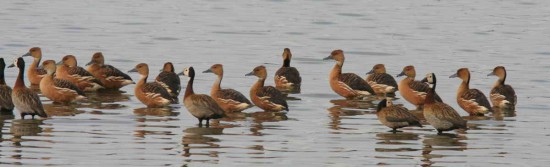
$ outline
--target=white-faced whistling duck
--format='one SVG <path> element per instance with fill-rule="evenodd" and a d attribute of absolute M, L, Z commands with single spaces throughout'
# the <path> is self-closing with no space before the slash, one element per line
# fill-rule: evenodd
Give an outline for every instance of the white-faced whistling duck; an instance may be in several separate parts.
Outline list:
<path fill-rule="evenodd" d="M 84 68 L 77 66 L 77 62 L 76 58 L 72 55 L 67 55 L 62 58 L 63 59 L 56 64 L 60 66 L 56 70 L 56 78 L 68 80 L 78 86 L 79 89 L 83 91 L 96 91 L 100 89 L 104 88 L 100 80 L 96 78 L 89 72 L 84 69 Z"/>
<path fill-rule="evenodd" d="M 131 77 L 113 66 L 105 64 L 104 61 L 105 61 L 102 52 L 96 52 L 92 57 L 91 61 L 85 65 L 88 65 L 87 71 L 91 73 L 94 77 L 100 80 L 103 86 L 107 89 L 120 89 L 120 88 L 130 84 L 135 84 Z"/>
<path fill-rule="evenodd" d="M 202 120 L 206 120 L 206 127 L 209 127 L 209 119 L 216 119 L 221 118 L 225 116 L 224 111 L 216 102 L 212 97 L 204 94 L 195 94 L 193 90 L 193 84 L 195 76 L 195 72 L 192 66 L 187 68 L 177 75 L 182 75 L 187 76 L 190 78 L 187 85 L 185 92 L 183 101 L 184 105 L 191 114 L 199 120 L 199 127 L 202 127 Z"/>
<path fill-rule="evenodd" d="M 41 80 L 40 85 L 40 89 L 43 95 L 49 99 L 55 102 L 66 104 L 76 101 L 82 100 L 86 98 L 83 92 L 75 85 L 71 82 L 67 80 L 62 79 L 54 78 L 54 74 L 56 70 L 56 62 L 53 60 L 47 60 L 41 63 L 43 64 L 39 67 L 47 71 L 47 75 Z"/>
<path fill-rule="evenodd" d="M 379 121 L 384 125 L 392 129 L 393 133 L 397 132 L 397 129 L 400 128 L 410 126 L 414 126 L 423 127 L 420 123 L 418 118 L 411 113 L 408 109 L 400 105 L 393 105 L 392 100 L 388 98 L 383 100 L 378 104 L 377 109 L 376 115 L 377 115 Z"/>
<path fill-rule="evenodd" d="M 12 112 L 14 108 L 14 105 L 12 99 L 12 88 L 6 84 L 5 79 L 4 71 L 6 66 L 5 62 L 3 58 L 0 58 L 0 115 L 6 115 L 6 114 L 10 115 L 14 114 Z"/>
<path fill-rule="evenodd" d="M 265 81 L 267 76 L 267 71 L 265 66 L 258 66 L 253 69 L 253 71 L 244 76 L 257 76 L 258 78 L 255 84 L 251 87 L 250 92 L 250 97 L 253 103 L 260 108 L 266 111 L 280 111 L 284 110 L 289 111 L 288 105 L 283 94 L 273 86 L 264 86 Z"/>
<path fill-rule="evenodd" d="M 32 56 L 33 58 L 34 59 L 27 72 L 27 76 L 32 86 L 33 85 L 39 85 L 42 78 L 46 75 L 46 71 L 42 69 L 40 69 L 36 68 L 40 65 L 40 63 L 42 56 L 41 48 L 37 47 L 32 47 L 34 48 L 30 48 L 28 52 L 21 57 L 23 57 Z"/>
<path fill-rule="evenodd" d="M 429 89 L 429 84 L 415 80 L 416 74 L 416 72 L 414 66 L 410 65 L 405 67 L 404 67 L 401 73 L 396 76 L 398 77 L 406 75 L 405 76 L 407 77 L 402 80 L 399 83 L 398 88 L 399 86 L 399 91 L 401 95 L 404 99 L 417 107 L 417 110 L 421 110 L 425 101 L 426 96 Z M 434 97 L 436 101 L 441 102 L 442 102 L 442 99 L 436 94 L 435 93 Z"/>
<path fill-rule="evenodd" d="M 299 72 L 295 67 L 291 67 L 290 64 L 292 56 L 292 55 L 289 48 L 285 48 L 283 54 L 282 53 L 283 61 L 283 65 L 276 71 L 274 79 L 276 88 L 282 91 L 287 91 L 293 93 L 298 93 L 300 92 L 301 82 L 302 80 Z"/>
<path fill-rule="evenodd" d="M 228 113 L 235 112 L 240 112 L 253 106 L 251 102 L 241 93 L 233 89 L 221 89 L 221 80 L 222 82 L 224 72 L 222 64 L 214 64 L 207 70 L 203 71 L 203 73 L 213 73 L 217 75 L 217 79 L 212 86 L 210 95 L 218 104 L 224 111 Z"/>
<path fill-rule="evenodd" d="M 347 99 L 359 99 L 365 97 L 369 95 L 374 95 L 375 93 L 369 84 L 359 76 L 353 73 L 342 73 L 342 67 L 344 63 L 345 59 L 344 54 L 342 50 L 332 50 L 331 55 L 323 59 L 327 60 L 331 59 L 337 62 L 333 68 L 329 75 L 329 82 L 332 90 L 341 96 Z"/>
<path fill-rule="evenodd" d="M 488 74 L 488 76 L 497 76 L 498 78 L 497 82 L 494 84 L 492 89 L 490 93 L 490 98 L 493 105 L 495 107 L 508 110 L 515 110 L 515 106 L 517 102 L 517 97 L 515 92 L 513 88 L 509 85 L 505 84 L 505 81 L 507 77 L 507 73 L 505 67 L 501 66 L 498 66 L 494 68 L 492 73 Z"/>
<path fill-rule="evenodd" d="M 149 108 L 153 108 L 164 107 L 169 105 L 177 99 L 172 98 L 171 94 L 166 91 L 162 85 L 156 82 L 151 82 L 147 83 L 147 79 L 149 74 L 149 69 L 147 63 L 140 63 L 135 66 L 135 68 L 127 72 L 138 72 L 141 77 L 137 83 L 134 90 L 135 95 L 139 100 Z"/>
<path fill-rule="evenodd" d="M 172 63 L 170 62 L 166 62 L 163 67 L 163 68 L 160 73 L 159 73 L 155 79 L 155 81 L 164 87 L 172 96 L 175 100 L 174 102 L 178 103 L 178 100 L 177 100 L 181 90 L 181 82 L 179 77 L 174 71 L 174 67 Z"/>
<path fill-rule="evenodd" d="M 18 67 L 19 69 L 18 75 L 12 92 L 12 98 L 15 108 L 20 111 L 21 119 L 24 119 L 25 115 L 31 115 L 33 120 L 35 115 L 42 117 L 48 117 L 45 111 L 38 95 L 33 91 L 25 86 L 24 79 L 24 73 L 25 63 L 22 57 L 20 57 L 15 60 L 13 64 L 7 67 Z"/>
<path fill-rule="evenodd" d="M 385 64 L 375 64 L 377 65 L 373 66 L 372 70 L 367 73 L 368 76 L 367 76 L 366 80 L 372 88 L 376 94 L 382 95 L 391 94 L 395 93 L 398 89 L 398 86 L 396 80 L 391 75 L 386 73 L 386 69 L 384 65 Z"/>
<path fill-rule="evenodd" d="M 467 112 L 472 116 L 481 116 L 490 112 L 492 112 L 492 109 L 487 98 L 484 93 L 477 89 L 470 89 L 469 86 L 471 76 L 468 68 L 459 68 L 457 72 L 448 78 L 452 78 L 459 77 L 462 81 L 457 91 L 456 99 L 459 106 Z"/>
<path fill-rule="evenodd" d="M 438 134 L 442 134 L 443 131 L 448 131 L 456 129 L 467 129 L 467 123 L 452 107 L 445 103 L 436 100 L 435 97 L 436 93 L 435 91 L 437 83 L 436 78 L 434 73 L 429 73 L 421 82 L 427 82 L 433 86 L 429 89 L 425 99 L 423 114 L 427 122 L 435 128 L 438 132 Z"/>

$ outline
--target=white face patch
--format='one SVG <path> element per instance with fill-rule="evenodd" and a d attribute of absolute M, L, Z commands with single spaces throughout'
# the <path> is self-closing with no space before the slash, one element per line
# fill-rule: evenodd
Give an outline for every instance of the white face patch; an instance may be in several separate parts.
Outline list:
<path fill-rule="evenodd" d="M 386 106 L 392 106 L 393 104 L 392 100 L 390 99 L 386 99 Z"/>
<path fill-rule="evenodd" d="M 184 74 L 185 76 L 189 76 L 189 67 L 184 69 Z"/>
<path fill-rule="evenodd" d="M 428 81 L 428 83 L 433 83 L 433 73 L 428 73 L 426 76 L 426 77 Z"/>
<path fill-rule="evenodd" d="M 18 64 L 18 58 L 15 58 L 14 63 L 15 66 L 19 65 Z"/>

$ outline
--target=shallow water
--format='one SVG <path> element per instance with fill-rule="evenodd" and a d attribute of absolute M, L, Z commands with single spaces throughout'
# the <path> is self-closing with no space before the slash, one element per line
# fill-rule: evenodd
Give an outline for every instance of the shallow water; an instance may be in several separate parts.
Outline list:
<path fill-rule="evenodd" d="M 146 109 L 133 95 L 133 85 L 123 88 L 124 93 L 117 92 L 89 94 L 93 102 L 70 106 L 55 105 L 43 97 L 47 112 L 55 116 L 45 120 L 20 120 L 19 116 L 3 116 L 0 120 L 0 165 L 5 166 L 13 165 L 52 166 L 183 166 L 271 166 L 280 165 L 305 166 L 358 166 L 363 165 L 432 166 L 544 166 L 548 164 L 550 127 L 547 114 L 550 104 L 548 71 L 550 66 L 548 1 L 436 1 L 432 0 L 412 1 L 287 1 L 283 0 L 261 1 L 181 1 L 169 0 L 125 1 L 100 0 L 96 1 L 28 1 L 2 0 L 0 4 L 0 54 L 8 61 L 27 52 L 30 47 L 41 46 L 44 56 L 43 60 L 52 59 L 58 60 L 66 54 L 75 54 L 82 65 L 89 61 L 93 52 L 102 51 L 108 63 L 126 71 L 142 61 L 150 64 L 152 78 L 165 61 L 172 61 L 178 70 L 192 65 L 200 72 L 215 63 L 224 63 L 225 76 L 222 86 L 234 88 L 246 94 L 256 78 L 243 76 L 259 64 L 267 66 L 270 78 L 282 63 L 280 55 L 285 47 L 289 47 L 295 56 L 291 64 L 300 70 L 304 81 L 301 94 L 292 94 L 293 100 L 288 101 L 291 111 L 287 114 L 259 112 L 257 107 L 212 124 L 211 128 L 198 128 L 196 121 L 180 103 L 169 109 Z M 398 74 L 404 65 L 415 64 L 419 78 L 429 71 L 438 74 L 438 94 L 462 115 L 467 115 L 455 102 L 455 94 L 460 80 L 447 78 L 460 67 L 468 67 L 472 72 L 472 87 L 487 93 L 496 78 L 486 76 L 496 64 L 506 66 L 509 74 L 507 82 L 517 90 L 519 102 L 516 113 L 469 118 L 469 130 L 438 136 L 430 126 L 422 128 L 405 128 L 403 133 L 392 134 L 376 119 L 373 102 L 345 101 L 330 90 L 327 79 L 334 62 L 320 60 L 339 47 L 346 53 L 345 71 L 364 75 L 374 64 L 384 63 L 390 74 Z M 195 92 L 207 93 L 216 76 L 199 73 L 195 82 Z M 6 69 L 7 83 L 13 85 L 17 69 Z M 400 99 L 394 102 L 413 109 L 411 105 Z M 138 74 L 130 74 L 137 81 Z"/>

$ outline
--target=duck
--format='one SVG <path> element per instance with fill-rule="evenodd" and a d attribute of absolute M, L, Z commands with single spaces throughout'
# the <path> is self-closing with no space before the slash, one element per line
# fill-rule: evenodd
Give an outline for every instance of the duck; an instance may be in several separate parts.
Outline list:
<path fill-rule="evenodd" d="M 36 114 L 37 115 L 44 118 L 48 117 L 48 116 L 44 109 L 41 101 L 37 93 L 33 91 L 25 86 L 24 77 L 24 73 L 25 63 L 23 57 L 19 57 L 13 61 L 15 62 L 7 68 L 16 67 L 20 70 L 19 71 L 12 92 L 12 100 L 15 107 L 19 112 L 22 120 L 26 115 L 30 115 L 33 120 Z"/>
<path fill-rule="evenodd" d="M 398 77 L 402 76 L 406 76 L 406 78 L 405 78 L 399 82 L 398 87 L 401 95 L 405 100 L 414 105 L 417 107 L 417 110 L 422 110 L 423 105 L 425 101 L 426 96 L 429 89 L 429 84 L 415 80 L 416 74 L 415 67 L 411 65 L 404 67 L 401 73 L 396 76 Z M 437 93 L 434 96 L 435 100 L 439 102 L 442 102 L 442 100 Z"/>
<path fill-rule="evenodd" d="M 396 130 L 403 127 L 412 126 L 422 127 L 422 126 L 418 118 L 408 111 L 408 109 L 400 105 L 393 105 L 391 98 L 387 98 L 380 101 L 377 107 L 376 114 L 379 121 L 384 125 L 392 129 L 393 133 L 399 132 Z"/>
<path fill-rule="evenodd" d="M 193 88 L 193 84 L 195 76 L 195 71 L 193 67 L 187 67 L 181 72 L 177 75 L 182 75 L 187 76 L 190 78 L 187 85 L 184 95 L 184 99 L 183 101 L 184 105 L 191 114 L 198 119 L 199 123 L 199 127 L 202 127 L 202 121 L 206 119 L 206 127 L 209 127 L 209 119 L 217 119 L 225 117 L 224 111 L 213 98 L 207 95 L 203 94 L 195 94 Z"/>
<path fill-rule="evenodd" d="M 420 82 L 426 82 L 431 84 L 431 88 L 428 89 L 424 104 L 423 114 L 427 122 L 438 131 L 438 135 L 442 135 L 443 131 L 448 131 L 456 129 L 467 129 L 467 122 L 460 116 L 456 110 L 449 105 L 436 99 L 436 88 L 437 82 L 436 77 L 434 73 L 428 73 L 424 79 Z"/>
<path fill-rule="evenodd" d="M 398 89 L 398 86 L 396 81 L 393 77 L 393 76 L 386 73 L 386 69 L 384 64 L 377 64 L 372 67 L 372 69 L 367 73 L 365 73 L 369 76 L 365 79 L 370 86 L 371 86 L 376 94 L 382 95 L 391 94 L 395 93 Z"/>
<path fill-rule="evenodd" d="M 292 56 L 291 52 L 289 48 L 284 48 L 283 55 L 282 53 L 283 61 L 283 65 L 276 72 L 274 78 L 275 87 L 280 90 L 282 91 L 293 92 L 300 92 L 301 82 L 302 80 L 299 72 L 295 67 L 291 67 L 290 64 Z"/>
<path fill-rule="evenodd" d="M 40 47 L 31 47 L 28 52 L 21 57 L 23 57 L 32 56 L 34 59 L 29 68 L 27 72 L 27 77 L 32 85 L 39 85 L 41 80 L 46 74 L 47 72 L 43 69 L 38 69 L 42 56 L 42 52 Z"/>
<path fill-rule="evenodd" d="M 514 90 L 511 85 L 505 84 L 505 82 L 507 77 L 507 73 L 505 67 L 503 66 L 496 66 L 491 73 L 486 76 L 497 76 L 498 78 L 497 82 L 494 84 L 491 90 L 490 95 L 491 103 L 492 103 L 494 107 L 504 109 L 511 110 L 515 110 L 515 107 L 517 103 L 517 98 L 516 94 Z"/>
<path fill-rule="evenodd" d="M 135 83 L 130 76 L 111 65 L 105 64 L 105 60 L 102 52 L 97 52 L 93 54 L 91 61 L 86 64 L 88 66 L 86 70 L 90 73 L 96 78 L 100 80 L 104 88 L 117 90 L 127 85 L 134 84 Z"/>
<path fill-rule="evenodd" d="M 370 95 L 376 94 L 369 84 L 359 76 L 353 73 L 342 73 L 342 68 L 345 59 L 343 50 L 338 49 L 331 52 L 332 54 L 322 60 L 334 60 L 337 62 L 333 68 L 329 75 L 329 83 L 333 91 L 339 95 L 349 100 L 354 99 L 360 99 Z"/>
<path fill-rule="evenodd" d="M 104 88 L 101 81 L 96 78 L 89 72 L 84 69 L 84 68 L 77 66 L 77 61 L 74 55 L 66 55 L 56 64 L 60 66 L 56 68 L 56 78 L 68 80 L 78 86 L 79 89 L 88 92 L 93 92 Z"/>
<path fill-rule="evenodd" d="M 176 99 L 175 101 L 176 103 L 181 90 L 181 82 L 179 77 L 174 71 L 174 67 L 172 63 L 170 62 L 166 62 L 163 67 L 162 71 L 161 69 L 161 73 L 159 73 L 155 79 L 155 82 L 159 83 L 161 85 L 171 94 L 172 98 Z"/>
<path fill-rule="evenodd" d="M 69 103 L 86 99 L 84 92 L 79 89 L 76 85 L 71 82 L 67 80 L 62 79 L 54 78 L 54 76 L 56 69 L 56 62 L 53 60 L 47 60 L 41 63 L 43 64 L 39 68 L 43 69 L 47 71 L 47 75 L 42 79 L 39 86 L 41 91 L 44 96 L 53 101 L 59 103 L 67 104 Z"/>
<path fill-rule="evenodd" d="M 492 112 L 491 106 L 487 98 L 481 90 L 475 89 L 470 89 L 469 86 L 471 76 L 468 68 L 461 68 L 457 70 L 457 72 L 448 78 L 459 78 L 463 81 L 458 88 L 456 97 L 458 105 L 464 110 L 470 114 L 470 116 L 482 116 L 487 113 Z"/>
<path fill-rule="evenodd" d="M 250 92 L 250 97 L 253 103 L 258 107 L 266 111 L 271 111 L 275 112 L 284 110 L 289 112 L 289 108 L 284 96 L 279 90 L 272 86 L 264 86 L 265 80 L 267 76 L 267 71 L 265 66 L 256 66 L 252 72 L 245 74 L 245 76 L 254 76 L 259 77 L 255 84 L 251 87 Z"/>
<path fill-rule="evenodd" d="M 217 79 L 214 83 L 211 89 L 210 95 L 217 103 L 226 113 L 240 112 L 253 106 L 251 102 L 241 93 L 233 89 L 228 88 L 224 89 L 221 88 L 221 80 L 222 82 L 224 72 L 222 64 L 214 64 L 208 69 L 202 72 L 205 73 L 212 73 L 217 75 Z"/>
<path fill-rule="evenodd" d="M 139 63 L 133 69 L 127 72 L 138 72 L 141 77 L 137 83 L 134 90 L 136 97 L 144 104 L 149 108 L 160 108 L 165 107 L 175 102 L 175 100 L 169 92 L 160 84 L 156 82 L 152 82 L 148 83 L 147 81 L 149 70 L 148 64 L 144 63 Z"/>
<path fill-rule="evenodd" d="M 5 79 L 4 71 L 6 66 L 4 59 L 5 58 L 0 58 L 0 113 L 3 114 L 8 114 L 12 115 L 12 112 L 14 108 L 14 105 L 12 99 L 12 88 L 6 84 Z"/>

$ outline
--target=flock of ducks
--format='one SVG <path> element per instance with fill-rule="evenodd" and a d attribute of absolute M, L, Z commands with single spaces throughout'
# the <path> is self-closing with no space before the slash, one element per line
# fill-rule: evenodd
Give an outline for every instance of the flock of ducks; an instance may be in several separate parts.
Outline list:
<path fill-rule="evenodd" d="M 285 48 L 282 55 L 284 64 L 276 72 L 274 78 L 275 86 L 266 86 L 267 72 L 265 66 L 258 66 L 244 76 L 256 76 L 257 80 L 251 87 L 249 96 L 250 100 L 243 94 L 233 89 L 222 89 L 221 84 L 224 73 L 223 64 L 215 64 L 202 73 L 214 73 L 218 77 L 212 86 L 210 95 L 202 94 L 196 94 L 193 89 L 193 84 L 195 77 L 195 71 L 193 67 L 186 68 L 181 72 L 176 74 L 173 64 L 169 62 L 165 63 L 161 72 L 153 82 L 148 82 L 149 72 L 149 66 L 145 63 L 137 64 L 130 72 L 136 72 L 140 74 L 140 79 L 136 82 L 128 75 L 116 68 L 105 63 L 105 58 L 101 52 L 94 53 L 86 69 L 78 65 L 75 56 L 71 55 L 64 56 L 61 61 L 47 60 L 41 62 L 42 52 L 40 48 L 34 46 L 24 55 L 15 59 L 14 63 L 8 67 L 17 67 L 19 72 L 12 90 L 6 83 L 4 77 L 4 70 L 6 66 L 4 59 L 0 57 L 0 111 L 11 113 L 14 108 L 18 110 L 22 119 L 29 114 L 33 120 L 36 115 L 43 117 L 47 116 L 37 93 L 26 86 L 24 81 L 25 63 L 23 57 L 30 56 L 34 58 L 27 72 L 27 77 L 31 85 L 38 86 L 42 94 L 55 103 L 68 104 L 87 99 L 85 92 L 92 92 L 104 89 L 117 90 L 129 84 L 135 84 L 134 94 L 139 101 L 150 108 L 165 107 L 179 102 L 178 98 L 182 88 L 179 74 L 189 77 L 183 98 L 183 104 L 192 115 L 197 118 L 201 127 L 204 119 L 208 128 L 210 119 L 223 118 L 228 113 L 240 112 L 249 108 L 256 106 L 266 111 L 289 111 L 289 107 L 285 99 L 285 93 L 300 93 L 302 80 L 297 69 L 290 66 L 292 55 L 289 48 Z M 421 81 L 415 80 L 416 74 L 414 66 L 406 66 L 397 77 L 407 76 L 398 83 L 393 76 L 387 73 L 384 64 L 378 64 L 374 66 L 365 80 L 355 73 L 341 73 L 345 59 L 343 50 L 335 50 L 323 60 L 335 60 L 335 64 L 329 75 L 329 83 L 332 90 L 337 94 L 349 100 L 356 99 L 362 99 L 373 96 L 387 97 L 378 104 L 376 114 L 381 123 L 392 129 L 394 133 L 400 128 L 410 126 L 422 126 L 419 119 L 406 108 L 401 105 L 394 105 L 391 97 L 395 97 L 395 92 L 399 91 L 402 97 L 423 112 L 424 119 L 441 134 L 444 131 L 467 128 L 466 121 L 450 106 L 439 97 L 436 92 L 437 81 L 435 73 L 430 73 Z M 517 98 L 512 87 L 505 84 L 506 76 L 506 71 L 504 67 L 498 65 L 489 75 L 497 76 L 498 80 L 494 85 L 490 93 L 490 102 L 483 92 L 469 87 L 470 73 L 467 68 L 458 69 L 450 78 L 459 78 L 463 81 L 458 88 L 456 100 L 459 106 L 473 117 L 493 112 L 493 107 L 506 110 L 515 110 Z"/>

